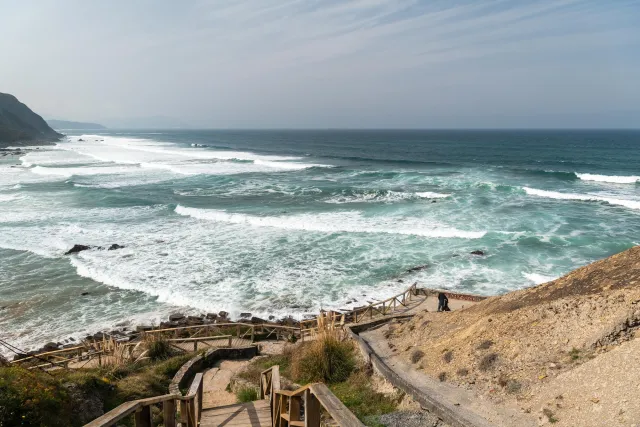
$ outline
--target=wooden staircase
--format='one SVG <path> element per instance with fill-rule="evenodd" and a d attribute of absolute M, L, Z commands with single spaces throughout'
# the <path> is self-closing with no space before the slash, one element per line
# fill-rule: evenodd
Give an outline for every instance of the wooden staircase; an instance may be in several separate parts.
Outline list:
<path fill-rule="evenodd" d="M 324 384 L 318 383 L 307 385 L 294 391 L 282 390 L 280 386 L 279 366 L 275 366 L 261 373 L 260 388 L 260 400 L 254 402 L 222 406 L 202 410 L 203 390 L 203 373 L 196 374 L 186 395 L 171 394 L 150 398 L 127 402 L 89 423 L 84 427 L 107 427 L 114 426 L 123 420 L 133 416 L 135 427 L 150 427 L 157 426 L 152 417 L 154 406 L 161 406 L 163 420 L 161 425 L 165 427 L 292 427 L 319 427 L 323 425 L 347 427 L 365 427 Z"/>

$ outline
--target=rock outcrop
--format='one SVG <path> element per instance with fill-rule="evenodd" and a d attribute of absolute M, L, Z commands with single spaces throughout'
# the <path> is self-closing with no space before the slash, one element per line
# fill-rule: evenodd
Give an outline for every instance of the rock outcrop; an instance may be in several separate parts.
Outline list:
<path fill-rule="evenodd" d="M 35 113 L 13 95 L 0 93 L 0 144 L 4 144 L 19 145 L 23 143 L 30 144 L 34 142 L 50 142 L 58 140 L 62 135 L 54 131 L 46 122 L 42 117 Z"/>

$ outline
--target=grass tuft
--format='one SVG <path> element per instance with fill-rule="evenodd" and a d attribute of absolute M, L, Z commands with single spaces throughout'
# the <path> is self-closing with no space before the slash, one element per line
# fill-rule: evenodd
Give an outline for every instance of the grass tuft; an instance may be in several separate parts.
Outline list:
<path fill-rule="evenodd" d="M 424 355 L 424 352 L 421 350 L 414 350 L 411 355 L 411 361 L 412 363 L 416 363 L 422 359 Z"/>
<path fill-rule="evenodd" d="M 493 346 L 494 342 L 491 340 L 486 340 L 484 341 L 478 345 L 477 349 L 481 350 L 485 350 L 490 348 Z"/>
<path fill-rule="evenodd" d="M 465 368 L 461 368 L 456 371 L 457 375 L 462 377 L 467 375 L 469 374 L 469 370 Z"/>
<path fill-rule="evenodd" d="M 258 400 L 258 392 L 255 388 L 251 387 L 241 387 L 236 393 L 237 400 L 241 403 L 246 403 Z"/>
<path fill-rule="evenodd" d="M 332 383 L 344 381 L 349 377 L 356 367 L 356 361 L 353 343 L 349 341 L 342 341 L 334 335 L 327 334 L 318 337 L 315 341 L 310 342 L 300 346 L 297 352 L 293 353 L 291 363 L 291 373 L 293 378 L 304 383 L 315 382 L 321 382 Z"/>
<path fill-rule="evenodd" d="M 495 365 L 498 359 L 498 354 L 496 353 L 492 353 L 487 355 L 482 358 L 479 364 L 479 369 L 482 371 L 487 371 L 493 368 Z"/>

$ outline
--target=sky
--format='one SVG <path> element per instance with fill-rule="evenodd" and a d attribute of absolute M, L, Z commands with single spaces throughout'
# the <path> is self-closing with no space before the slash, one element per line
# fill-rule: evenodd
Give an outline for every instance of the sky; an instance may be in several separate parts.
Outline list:
<path fill-rule="evenodd" d="M 0 0 L 0 92 L 12 93 L 45 118 L 98 122 L 112 126 L 155 116 L 155 122 L 209 128 L 640 128 L 640 1 L 602 0 L 507 1 L 421 0 L 134 0 Z"/>

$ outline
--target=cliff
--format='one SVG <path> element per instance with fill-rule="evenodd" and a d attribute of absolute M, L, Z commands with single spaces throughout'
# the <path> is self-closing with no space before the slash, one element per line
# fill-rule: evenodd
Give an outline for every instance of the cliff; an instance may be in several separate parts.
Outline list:
<path fill-rule="evenodd" d="M 640 401 L 634 395 L 640 382 L 640 301 L 640 245 L 580 268 L 556 280 L 534 287 L 487 299 L 465 309 L 446 313 L 422 312 L 401 327 L 389 332 L 389 344 L 400 351 L 398 355 L 419 370 L 440 380 L 475 392 L 496 403 L 511 404 L 527 413 L 536 414 L 544 421 L 562 426 L 600 426 L 640 419 Z M 598 417 L 589 419 L 597 411 Z"/>
<path fill-rule="evenodd" d="M 57 120 L 49 119 L 47 121 L 48 125 L 55 129 L 62 130 L 103 130 L 107 128 L 100 124 L 95 123 L 83 122 L 78 122 L 61 120 Z"/>
<path fill-rule="evenodd" d="M 62 135 L 56 132 L 48 125 L 44 119 L 18 100 L 15 96 L 8 94 L 0 93 L 0 144 L 23 145 L 36 142 L 51 142 L 59 139 Z"/>

